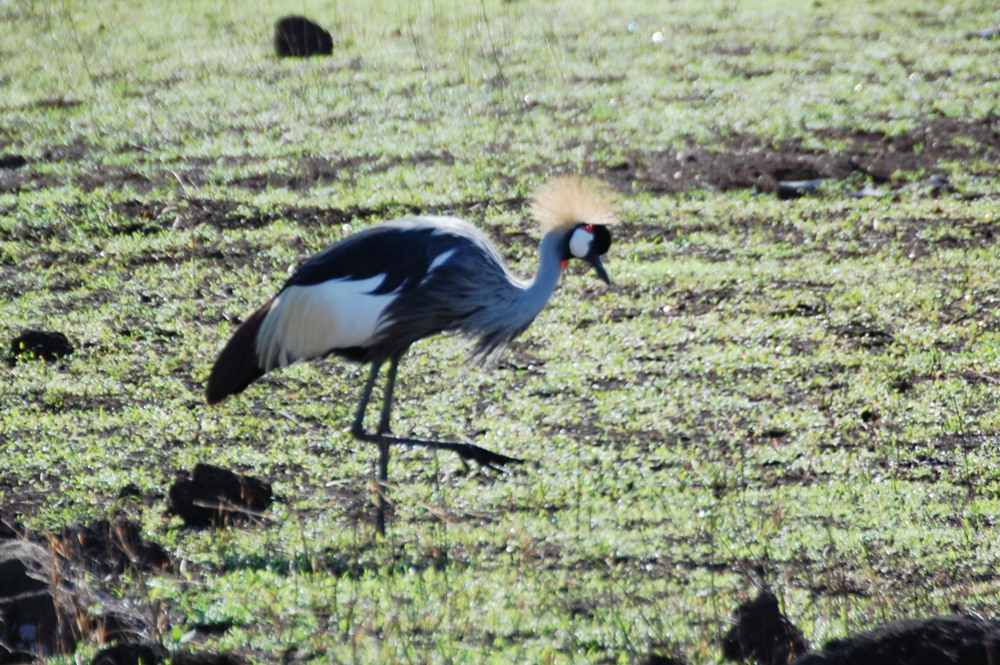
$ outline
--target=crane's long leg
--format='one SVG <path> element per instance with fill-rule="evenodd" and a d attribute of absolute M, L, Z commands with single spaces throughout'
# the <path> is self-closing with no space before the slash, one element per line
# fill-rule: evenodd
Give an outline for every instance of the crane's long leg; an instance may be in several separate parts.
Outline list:
<path fill-rule="evenodd" d="M 390 442 L 389 440 L 384 439 L 379 442 L 378 492 L 377 499 L 376 528 L 379 535 L 385 535 L 385 525 L 387 509 L 388 507 L 386 497 L 387 489 L 389 452 Z"/>
<path fill-rule="evenodd" d="M 377 433 L 379 436 L 390 433 L 390 417 L 398 366 L 400 357 L 396 356 L 391 359 L 383 395 L 383 403 Z"/>
<path fill-rule="evenodd" d="M 377 516 L 376 525 L 379 535 L 385 535 L 385 519 L 387 510 L 386 491 L 387 493 L 388 467 L 391 439 L 385 436 L 389 432 L 391 408 L 399 359 L 399 355 L 391 359 L 383 395 L 383 401 L 378 428 L 375 435 L 379 438 L 379 460 L 378 475 L 379 491 L 377 499 Z"/>
<path fill-rule="evenodd" d="M 378 362 L 373 362 L 360 399 L 352 426 L 352 435 L 357 439 L 376 442 L 379 446 L 378 481 L 378 489 L 376 523 L 377 532 L 383 536 L 385 532 L 385 516 L 387 507 L 385 497 L 387 477 L 390 441 L 381 436 L 383 427 L 388 421 L 387 406 L 383 404 L 380 428 L 379 433 L 374 436 L 367 434 L 364 430 L 364 418 L 382 363 Z M 397 362 L 393 361 L 390 372 L 390 381 L 387 388 L 394 383 Z"/>
<path fill-rule="evenodd" d="M 365 432 L 363 423 L 366 410 L 380 369 L 382 364 L 381 362 L 373 362 L 371 368 L 370 373 L 363 390 L 361 398 L 357 407 L 354 420 L 352 424 L 352 435 L 356 438 L 364 440 L 368 440 L 368 436 Z"/>
<path fill-rule="evenodd" d="M 393 436 L 389 434 L 392 403 L 400 356 L 395 356 L 391 360 L 383 395 L 383 401 L 378 428 L 375 434 L 370 434 L 364 430 L 364 418 L 382 362 L 373 363 L 360 400 L 352 427 L 352 435 L 359 440 L 376 443 L 379 447 L 378 480 L 379 486 L 379 494 L 377 502 L 376 526 L 379 534 L 384 535 L 387 504 L 385 497 L 390 446 L 396 444 L 427 447 L 437 449 L 449 450 L 458 454 L 464 459 L 470 459 L 495 470 L 499 466 L 523 462 L 525 460 L 500 454 L 470 443 L 445 442 Z"/>
<path fill-rule="evenodd" d="M 447 450 L 457 453 L 464 459 L 475 461 L 483 465 L 492 467 L 506 464 L 521 463 L 525 460 L 500 454 L 471 443 L 444 442 L 403 437 L 389 436 L 391 409 L 399 357 L 394 357 L 391 362 L 384 393 L 379 426 L 375 434 L 370 434 L 364 430 L 363 422 L 366 409 L 382 363 L 373 363 L 371 372 L 365 385 L 352 428 L 352 435 L 359 440 L 381 444 L 386 441 L 390 445 L 397 444 L 426 447 Z"/>

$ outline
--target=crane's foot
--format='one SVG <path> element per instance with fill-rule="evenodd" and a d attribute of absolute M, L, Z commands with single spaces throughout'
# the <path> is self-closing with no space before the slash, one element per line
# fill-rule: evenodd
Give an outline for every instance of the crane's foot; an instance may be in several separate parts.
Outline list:
<path fill-rule="evenodd" d="M 352 435 L 359 440 L 375 443 L 387 443 L 391 445 L 406 445 L 453 451 L 464 460 L 471 460 L 483 466 L 499 471 L 498 467 L 507 465 L 525 463 L 524 459 L 504 455 L 471 443 L 446 442 L 400 437 L 387 434 L 370 434 L 358 428 L 352 428 Z"/>
<path fill-rule="evenodd" d="M 423 441 L 412 441 L 412 445 L 421 445 L 428 447 L 450 450 L 456 453 L 464 460 L 474 461 L 483 466 L 499 471 L 498 466 L 525 463 L 524 459 L 507 456 L 470 443 L 458 443 Z"/>

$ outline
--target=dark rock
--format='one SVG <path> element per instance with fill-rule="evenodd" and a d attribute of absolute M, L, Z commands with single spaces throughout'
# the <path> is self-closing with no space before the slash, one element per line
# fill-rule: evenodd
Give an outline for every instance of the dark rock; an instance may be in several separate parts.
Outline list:
<path fill-rule="evenodd" d="M 258 516 L 269 507 L 272 501 L 272 489 L 270 484 L 257 478 L 241 475 L 213 465 L 198 464 L 191 473 L 182 474 L 169 489 L 168 510 L 182 518 L 188 526 L 219 525 Z"/>
<path fill-rule="evenodd" d="M 314 22 L 304 17 L 291 15 L 280 19 L 276 25 L 274 43 L 276 52 L 279 57 L 307 57 L 317 55 L 332 55 L 333 39 L 329 32 Z"/>
<path fill-rule="evenodd" d="M 148 642 L 122 644 L 107 648 L 97 653 L 90 665 L 159 665 L 167 654 L 165 648 L 159 644 Z"/>
<path fill-rule="evenodd" d="M 755 599 L 741 604 L 734 613 L 735 624 L 723 639 L 723 655 L 726 659 L 739 662 L 746 661 L 756 662 L 762 665 L 784 665 L 808 651 L 808 644 L 802 634 L 780 611 L 777 599 L 771 591 L 764 591 Z"/>
<path fill-rule="evenodd" d="M 117 496 L 118 499 L 141 498 L 142 494 L 141 488 L 137 485 L 133 483 L 130 483 L 121 488 Z"/>
<path fill-rule="evenodd" d="M 0 544 L 0 663 L 24 661 L 15 656 L 19 651 L 42 656 L 64 655 L 74 651 L 86 621 L 84 613 L 79 610 L 74 593 L 60 579 L 53 559 L 47 550 L 36 544 L 25 540 L 2 540 Z"/>
<path fill-rule="evenodd" d="M 885 196 L 885 192 L 869 184 L 866 185 L 860 189 L 851 192 L 850 196 L 857 199 L 864 198 L 879 198 Z"/>
<path fill-rule="evenodd" d="M 28 160 L 23 156 L 15 154 L 0 155 L 0 169 L 15 169 L 26 165 Z"/>
<path fill-rule="evenodd" d="M 823 651 L 810 654 L 794 661 L 794 665 L 882 665 L 888 663 L 895 665 L 992 665 L 1000 660 L 1000 622 L 966 614 L 932 618 L 899 620 L 850 638 L 830 641 L 824 645 Z"/>
<path fill-rule="evenodd" d="M 39 358 L 49 361 L 53 361 L 73 353 L 74 348 L 67 338 L 63 333 L 35 330 L 27 330 L 10 342 L 10 354 L 8 362 L 12 365 L 19 361 Z"/>
<path fill-rule="evenodd" d="M 61 533 L 53 537 L 58 546 L 57 550 L 63 558 L 70 560 L 98 575 L 120 574 L 128 570 L 136 570 L 144 572 L 169 570 L 171 566 L 169 555 L 160 544 L 142 538 L 140 525 L 128 519 L 117 519 L 112 521 L 102 520 L 90 526 L 72 526 L 64 528 Z"/>
<path fill-rule="evenodd" d="M 944 194 L 955 193 L 957 190 L 951 183 L 947 177 L 939 174 L 934 174 L 929 177 L 930 192 L 931 196 L 937 196 Z"/>

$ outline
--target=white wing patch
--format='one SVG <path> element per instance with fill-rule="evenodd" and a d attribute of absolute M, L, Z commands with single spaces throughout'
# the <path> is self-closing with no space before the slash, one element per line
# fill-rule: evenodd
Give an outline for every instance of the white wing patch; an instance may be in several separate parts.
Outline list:
<path fill-rule="evenodd" d="M 427 272 L 429 274 L 449 260 L 456 252 L 456 249 L 452 249 L 438 255 L 429 265 Z"/>
<path fill-rule="evenodd" d="M 321 356 L 333 349 L 368 345 L 375 338 L 382 314 L 399 292 L 378 295 L 371 293 L 384 282 L 384 274 L 361 280 L 340 279 L 304 286 L 288 286 L 274 301 L 257 334 L 255 346 L 260 366 L 266 370 L 289 365 L 299 360 Z"/>

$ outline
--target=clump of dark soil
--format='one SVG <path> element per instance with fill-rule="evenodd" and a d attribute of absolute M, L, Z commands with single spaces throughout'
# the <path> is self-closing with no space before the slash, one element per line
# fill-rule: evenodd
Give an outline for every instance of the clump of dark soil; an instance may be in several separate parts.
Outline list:
<path fill-rule="evenodd" d="M 273 495 L 271 485 L 257 478 L 241 475 L 220 467 L 199 463 L 192 472 L 182 474 L 169 489 L 168 510 L 177 515 L 189 526 L 217 526 L 258 517 L 271 505 Z"/>
<path fill-rule="evenodd" d="M 14 169 L 19 168 L 27 164 L 28 160 L 21 155 L 15 154 L 8 154 L 0 156 L 0 169 Z"/>
<path fill-rule="evenodd" d="M 844 339 L 850 340 L 862 348 L 869 349 L 878 349 L 890 345 L 895 341 L 892 332 L 886 328 L 875 325 L 863 320 L 855 320 L 842 325 L 829 326 L 828 331 Z"/>
<path fill-rule="evenodd" d="M 808 643 L 799 629 L 792 624 L 780 611 L 777 598 L 771 591 L 764 591 L 757 598 L 741 604 L 734 613 L 735 624 L 722 640 L 723 655 L 726 659 L 738 662 L 748 661 L 766 665 L 785 665 L 808 651 Z"/>
<path fill-rule="evenodd" d="M 159 543 L 143 539 L 140 525 L 128 519 L 117 519 L 113 521 L 103 520 L 88 526 L 77 525 L 64 528 L 60 534 L 51 537 L 54 550 L 63 558 L 75 566 L 84 568 L 99 576 L 121 574 L 127 570 L 136 570 L 145 572 L 170 570 L 171 564 L 170 557 Z"/>
<path fill-rule="evenodd" d="M 910 619 L 893 622 L 854 637 L 828 642 L 822 651 L 808 655 L 795 661 L 795 665 L 882 665 L 890 662 L 896 665 L 992 665 L 1000 660 L 1000 622 L 966 614 L 922 619 Z"/>
<path fill-rule="evenodd" d="M 119 518 L 86 526 L 79 525 L 69 526 L 58 532 L 31 539 L 16 524 L 12 524 L 9 536 L 0 540 L 0 663 L 29 661 L 36 657 L 73 653 L 78 642 L 92 636 L 101 643 L 126 642 L 149 638 L 152 631 L 149 622 L 137 613 L 134 607 L 91 586 L 89 582 L 116 579 L 125 571 L 164 572 L 171 569 L 171 559 L 160 544 L 142 538 L 140 525 L 130 520 Z M 87 607 L 100 607 L 94 615 L 89 614 Z"/>
<path fill-rule="evenodd" d="M 38 544 L 19 539 L 0 540 L 0 663 L 31 661 L 34 655 L 51 656 L 73 653 L 86 625 L 85 614 L 80 610 L 77 596 L 71 585 L 60 576 L 56 563 L 48 551 Z"/>
<path fill-rule="evenodd" d="M 11 341 L 8 364 L 12 366 L 21 361 L 35 359 L 54 361 L 73 353 L 74 347 L 63 333 L 52 331 L 45 331 L 29 329 Z"/>
<path fill-rule="evenodd" d="M 284 17 L 277 22 L 275 30 L 274 44 L 276 52 L 279 57 L 306 57 L 318 55 L 332 55 L 333 39 L 329 32 L 316 23 L 302 16 L 291 15 Z"/>
<path fill-rule="evenodd" d="M 762 665 L 885 665 L 992 665 L 1000 661 L 1000 621 L 991 620 L 972 614 L 966 614 L 895 621 L 855 636 L 826 642 L 822 651 L 809 653 L 808 644 L 800 631 L 780 612 L 776 597 L 768 590 L 755 599 L 742 604 L 734 613 L 735 624 L 722 641 L 723 655 L 727 660 Z"/>

